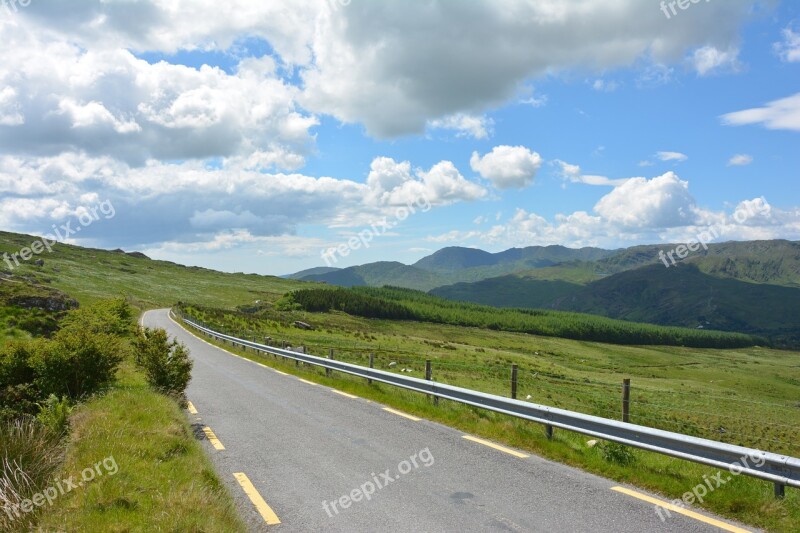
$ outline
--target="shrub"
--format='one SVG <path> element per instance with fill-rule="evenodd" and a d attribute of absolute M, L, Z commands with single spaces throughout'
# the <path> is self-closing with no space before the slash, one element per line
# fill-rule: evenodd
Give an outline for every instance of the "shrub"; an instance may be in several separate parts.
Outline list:
<path fill-rule="evenodd" d="M 137 362 L 145 372 L 148 383 L 155 389 L 178 399 L 181 403 L 185 402 L 185 391 L 191 378 L 191 372 L 193 365 L 186 347 L 175 340 L 170 341 L 164 329 L 151 329 L 147 328 L 136 338 L 135 345 Z"/>
<path fill-rule="evenodd" d="M 115 378 L 117 368 L 122 359 L 120 340 L 115 336 L 104 333 L 96 333 L 90 330 L 73 326 L 59 331 L 51 342 L 47 343 L 31 357 L 36 376 L 34 382 L 44 397 L 54 394 L 59 397 L 66 396 L 72 400 L 76 400 L 100 391 L 110 384 Z"/>
<path fill-rule="evenodd" d="M 35 373 L 30 361 L 32 354 L 40 345 L 31 341 L 17 341 L 6 344 L 0 351 L 0 421 L 13 419 L 22 414 L 33 415 L 36 411 L 36 402 L 40 397 L 39 391 L 33 384 Z"/>
<path fill-rule="evenodd" d="M 97 333 L 120 336 L 126 336 L 135 331 L 135 322 L 133 318 L 133 313 L 128 303 L 122 297 L 98 302 L 89 307 L 77 309 L 69 312 L 61 324 L 64 329 L 82 329 Z"/>
<path fill-rule="evenodd" d="M 627 446 L 613 442 L 604 442 L 598 447 L 604 459 L 608 462 L 622 466 L 628 466 L 636 462 L 636 457 L 632 450 Z"/>

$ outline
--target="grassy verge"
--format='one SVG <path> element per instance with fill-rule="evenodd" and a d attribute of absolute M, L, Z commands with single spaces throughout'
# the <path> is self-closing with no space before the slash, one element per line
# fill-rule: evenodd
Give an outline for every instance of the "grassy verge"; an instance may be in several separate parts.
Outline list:
<path fill-rule="evenodd" d="M 39 526 L 44 530 L 95 532 L 132 531 L 246 531 L 245 527 L 238 517 L 232 499 L 218 479 L 209 460 L 194 437 L 185 415 L 174 401 L 151 390 L 147 385 L 142 374 L 127 360 L 120 367 L 118 383 L 106 394 L 80 406 L 74 416 L 61 480 L 71 476 L 81 482 L 86 468 L 96 468 L 94 479 L 58 498 L 52 507 L 42 516 Z"/>
<path fill-rule="evenodd" d="M 317 383 L 350 393 L 477 435 L 546 457 L 620 482 L 629 483 L 659 494 L 669 501 L 678 498 L 717 473 L 715 469 L 645 451 L 624 448 L 622 452 L 602 442 L 592 448 L 586 444 L 589 438 L 572 432 L 556 430 L 553 440 L 547 440 L 541 427 L 536 424 L 443 400 L 436 407 L 426 396 L 379 384 L 369 385 L 362 380 L 341 374 L 326 379 L 324 370 L 239 349 L 205 338 L 210 342 L 236 354 Z M 772 531 L 795 532 L 800 521 L 800 491 L 788 489 L 785 500 L 774 499 L 772 484 L 743 476 L 732 476 L 731 480 L 707 495 L 702 505 L 696 505 L 716 514 Z M 723 479 L 730 475 L 723 471 Z"/>

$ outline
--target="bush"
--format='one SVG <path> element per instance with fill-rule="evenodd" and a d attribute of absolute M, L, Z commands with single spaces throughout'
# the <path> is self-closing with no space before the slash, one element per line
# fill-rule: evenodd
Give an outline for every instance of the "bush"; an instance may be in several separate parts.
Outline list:
<path fill-rule="evenodd" d="M 98 302 L 89 307 L 77 309 L 69 312 L 61 324 L 64 329 L 80 329 L 87 330 L 93 333 L 100 333 L 118 336 L 127 336 L 135 331 L 135 322 L 133 318 L 133 313 L 128 303 L 122 297 Z"/>
<path fill-rule="evenodd" d="M 117 337 L 103 333 L 95 333 L 89 330 L 71 327 L 58 332 L 52 342 L 46 343 L 43 348 L 34 354 L 32 362 L 36 375 L 34 382 L 44 397 L 54 394 L 59 397 L 66 396 L 71 399 L 77 400 L 100 391 L 114 381 L 118 365 L 122 361 L 121 344 Z"/>
<path fill-rule="evenodd" d="M 182 403 L 185 403 L 185 391 L 191 378 L 191 372 L 193 365 L 186 347 L 175 340 L 170 341 L 165 331 L 161 329 L 152 329 L 146 328 L 135 341 L 136 356 L 137 362 L 144 371 L 148 382 L 154 389 L 174 397 Z"/>
<path fill-rule="evenodd" d="M 613 442 L 605 442 L 598 447 L 604 459 L 608 462 L 622 466 L 628 466 L 636 462 L 636 457 L 632 450 L 627 446 Z"/>
<path fill-rule="evenodd" d="M 0 351 L 0 422 L 12 419 L 24 414 L 33 415 L 36 411 L 36 402 L 40 397 L 39 391 L 33 383 L 35 376 L 35 372 L 31 364 L 32 354 L 39 348 L 40 344 L 32 341 L 17 341 L 6 344 Z"/>

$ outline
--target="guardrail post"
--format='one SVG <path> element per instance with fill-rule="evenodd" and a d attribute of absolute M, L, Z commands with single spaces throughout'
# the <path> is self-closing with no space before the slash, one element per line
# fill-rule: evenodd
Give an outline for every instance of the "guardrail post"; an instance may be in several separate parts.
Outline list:
<path fill-rule="evenodd" d="M 779 499 L 783 499 L 785 496 L 785 485 L 781 483 L 776 482 L 775 484 L 774 482 L 774 492 L 775 498 Z"/>
<path fill-rule="evenodd" d="M 517 378 L 518 368 L 516 364 L 512 364 L 511 375 L 511 396 L 512 400 L 517 398 Z"/>
<path fill-rule="evenodd" d="M 432 367 L 431 360 L 426 360 L 425 380 L 432 381 Z M 433 398 L 434 405 L 438 405 L 438 397 L 434 395 Z"/>
<path fill-rule="evenodd" d="M 546 425 L 545 428 L 546 435 L 547 439 L 551 440 L 553 437 L 553 426 L 549 425 Z"/>
<path fill-rule="evenodd" d="M 627 378 L 623 380 L 623 387 L 622 410 L 622 421 L 628 424 L 629 420 L 630 392 L 630 380 L 631 379 Z"/>
<path fill-rule="evenodd" d="M 369 356 L 369 368 L 372 369 L 374 368 L 374 353 L 370 353 Z M 368 384 L 371 385 L 372 383 L 372 379 L 368 379 Z"/>
<path fill-rule="evenodd" d="M 333 360 L 334 358 L 334 351 L 333 349 L 329 349 L 329 353 L 328 358 L 329 360 Z M 331 369 L 327 368 L 325 369 L 326 373 L 326 377 L 330 377 L 331 375 Z"/>

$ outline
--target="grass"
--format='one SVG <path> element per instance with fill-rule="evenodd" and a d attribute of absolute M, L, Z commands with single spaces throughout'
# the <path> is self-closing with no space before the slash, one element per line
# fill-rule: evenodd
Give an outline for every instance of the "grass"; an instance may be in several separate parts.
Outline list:
<path fill-rule="evenodd" d="M 683 494 L 704 481 L 704 475 L 711 479 L 718 471 L 708 467 L 640 450 L 631 449 L 629 454 L 621 454 L 601 443 L 593 447 L 586 445 L 589 438 L 569 431 L 555 430 L 553 440 L 547 439 L 543 430 L 539 425 L 507 416 L 443 400 L 436 406 L 424 395 L 377 383 L 369 385 L 363 380 L 335 372 L 329 379 L 323 369 L 304 365 L 235 348 L 208 338 L 206 340 L 231 352 L 296 376 L 402 410 L 406 412 L 557 461 L 568 464 L 622 483 L 629 483 L 659 494 L 669 500 L 680 498 Z M 771 531 L 796 532 L 800 519 L 800 491 L 789 488 L 783 501 L 774 499 L 772 483 L 742 476 L 734 476 L 731 481 L 709 494 L 702 505 L 708 511 Z M 625 456 L 626 462 L 616 459 Z"/>
<path fill-rule="evenodd" d="M 74 415 L 61 480 L 70 476 L 81 479 L 82 472 L 105 459 L 106 463 L 100 469 L 104 474 L 59 498 L 52 509 L 42 517 L 38 527 L 44 530 L 99 532 L 145 531 L 247 531 L 236 512 L 232 499 L 217 477 L 211 464 L 194 436 L 185 415 L 174 401 L 149 389 L 142 374 L 128 360 L 121 366 L 118 384 L 109 392 L 80 406 Z M 108 468 L 113 462 L 118 468 Z"/>
<path fill-rule="evenodd" d="M 757 347 L 728 350 L 654 346 L 624 346 L 418 322 L 364 319 L 338 312 L 320 313 L 263 310 L 255 314 L 190 307 L 188 313 L 228 333 L 260 338 L 272 337 L 275 344 L 305 345 L 311 353 L 326 355 L 333 348 L 338 359 L 366 365 L 370 351 L 375 354 L 377 367 L 389 370 L 388 363 L 396 361 L 395 371 L 412 370 L 406 374 L 423 378 L 426 359 L 432 362 L 434 380 L 501 395 L 509 395 L 511 364 L 518 365 L 518 398 L 543 404 L 610 418 L 620 418 L 622 379 L 631 378 L 631 420 L 635 423 L 800 457 L 800 400 L 800 354 Z M 295 319 L 311 323 L 316 330 L 308 331 L 291 326 Z"/>
<path fill-rule="evenodd" d="M 13 276 L 58 289 L 76 298 L 82 306 L 99 300 L 122 295 L 127 296 L 138 308 L 145 309 L 169 306 L 179 301 L 189 301 L 201 304 L 229 307 L 255 301 L 276 299 L 288 291 L 308 284 L 276 277 L 251 274 L 228 274 L 198 267 L 188 267 L 165 261 L 158 261 L 129 255 L 122 252 L 90 249 L 58 243 L 53 246 L 53 253 L 44 253 L 36 258 L 44 260 L 44 266 L 36 266 L 32 262 L 24 263 L 10 272 Z M 0 231 L 0 256 L 3 252 L 14 253 L 21 248 L 30 245 L 34 237 Z M 6 263 L 0 263 L 1 272 Z"/>

